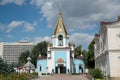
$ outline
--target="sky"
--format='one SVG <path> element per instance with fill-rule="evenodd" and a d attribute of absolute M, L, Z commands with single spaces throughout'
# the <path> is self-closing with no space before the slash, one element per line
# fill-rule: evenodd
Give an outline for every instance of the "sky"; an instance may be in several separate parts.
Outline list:
<path fill-rule="evenodd" d="M 50 41 L 50 39 L 53 33 L 58 17 L 58 12 L 61 4 L 61 6 L 63 19 L 68 33 L 70 34 L 70 41 L 74 42 L 76 46 L 81 45 L 83 46 L 83 49 L 87 49 L 89 47 L 88 46 L 93 39 L 95 34 L 99 32 L 100 24 L 101 21 L 113 21 L 117 20 L 117 16 L 119 16 L 120 14 L 120 0 L 0 0 L 0 42 L 12 42 L 23 41 L 25 40 L 34 42 L 35 44 L 42 41 Z"/>

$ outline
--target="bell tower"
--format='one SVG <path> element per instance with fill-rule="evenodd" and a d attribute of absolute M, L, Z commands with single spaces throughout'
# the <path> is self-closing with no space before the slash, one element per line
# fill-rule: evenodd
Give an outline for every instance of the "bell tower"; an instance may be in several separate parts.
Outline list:
<path fill-rule="evenodd" d="M 69 41 L 69 36 L 65 27 L 65 25 L 63 21 L 62 14 L 61 8 L 60 10 L 59 8 L 58 18 L 55 28 L 55 29 L 52 36 L 52 41 L 53 47 L 68 47 Z"/>
<path fill-rule="evenodd" d="M 59 9 L 58 18 L 57 23 L 56 23 L 54 31 L 51 38 L 51 43 L 48 44 L 47 57 L 47 62 L 48 60 L 47 64 L 49 68 L 49 72 L 53 71 L 54 72 L 58 74 L 63 73 L 69 73 L 69 71 L 73 71 L 72 66 L 73 66 L 74 54 L 74 46 L 73 44 L 69 42 L 69 36 L 65 27 L 65 25 L 62 17 L 62 13 L 61 9 Z"/>

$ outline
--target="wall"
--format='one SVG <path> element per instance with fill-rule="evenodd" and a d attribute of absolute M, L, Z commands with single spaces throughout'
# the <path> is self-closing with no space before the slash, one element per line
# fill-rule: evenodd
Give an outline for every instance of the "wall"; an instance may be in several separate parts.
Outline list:
<path fill-rule="evenodd" d="M 0 43 L 0 58 L 3 58 L 3 43 Z"/>
<path fill-rule="evenodd" d="M 116 27 L 113 25 L 114 28 L 108 28 L 108 46 L 109 50 L 115 50 L 120 49 L 120 28 L 118 27 Z"/>
<path fill-rule="evenodd" d="M 79 64 L 81 64 L 82 69 L 83 67 L 83 73 L 85 70 L 85 65 L 84 61 L 79 59 L 75 59 L 74 62 L 75 66 L 75 70 L 77 71 L 74 72 L 78 73 L 82 71 L 79 71 Z"/>
<path fill-rule="evenodd" d="M 120 51 L 110 51 L 109 53 L 110 67 L 110 77 L 120 77 Z"/>
<path fill-rule="evenodd" d="M 40 73 L 38 74 L 40 75 L 42 73 L 46 73 L 47 61 L 48 60 L 44 59 L 42 60 L 37 60 L 37 65 L 36 72 Z M 41 66 L 41 73 L 40 70 L 40 64 Z"/>
<path fill-rule="evenodd" d="M 67 57 L 67 54 L 66 56 L 67 52 L 65 51 L 55 51 L 55 57 L 54 55 L 55 60 L 55 64 L 56 62 L 59 58 L 62 58 L 66 63 L 67 59 L 66 61 Z"/>

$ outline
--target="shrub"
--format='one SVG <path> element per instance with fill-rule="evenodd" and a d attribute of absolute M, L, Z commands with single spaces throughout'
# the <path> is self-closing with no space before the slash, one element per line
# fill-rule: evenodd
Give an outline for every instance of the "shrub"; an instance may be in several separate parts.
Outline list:
<path fill-rule="evenodd" d="M 100 69 L 96 68 L 94 69 L 90 69 L 89 73 L 95 78 L 98 78 L 103 79 L 103 75 Z"/>
<path fill-rule="evenodd" d="M 12 73 L 5 78 L 7 80 L 28 80 L 27 75 L 24 73 Z"/>
<path fill-rule="evenodd" d="M 46 73 L 42 73 L 42 75 L 46 75 Z M 47 75 L 50 75 L 50 73 L 47 73 Z"/>
<path fill-rule="evenodd" d="M 79 73 L 72 73 L 72 75 L 79 75 Z"/>
<path fill-rule="evenodd" d="M 34 76 L 38 76 L 38 73 L 36 72 L 30 73 Z"/>
<path fill-rule="evenodd" d="M 0 79 L 3 79 L 4 80 L 4 75 L 0 74 Z"/>
<path fill-rule="evenodd" d="M 7 75 L 0 74 L 0 80 L 29 80 L 29 79 L 38 77 L 38 73 L 37 72 L 31 73 L 19 73 L 13 72 L 15 73 L 9 73 L 11 74 Z"/>

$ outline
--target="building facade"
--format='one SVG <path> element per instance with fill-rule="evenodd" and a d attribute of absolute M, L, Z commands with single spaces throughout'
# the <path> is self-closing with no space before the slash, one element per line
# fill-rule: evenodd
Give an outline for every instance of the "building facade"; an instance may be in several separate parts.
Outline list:
<path fill-rule="evenodd" d="M 18 63 L 19 58 L 22 52 L 29 51 L 31 51 L 34 45 L 32 42 L 14 42 L 10 43 L 4 42 L 0 42 L 0 57 L 9 64 L 16 63 Z"/>
<path fill-rule="evenodd" d="M 120 17 L 118 17 L 118 20 L 113 22 L 101 22 L 100 30 L 98 34 L 95 34 L 95 42 L 94 46 L 95 60 L 95 67 L 96 67 L 100 68 L 105 76 L 109 77 L 111 77 L 109 78 L 114 80 L 115 78 L 119 78 L 116 80 L 120 79 Z"/>
<path fill-rule="evenodd" d="M 69 34 L 68 34 L 66 29 L 62 18 L 62 13 L 60 8 L 59 13 L 57 23 L 55 27 L 55 29 L 51 38 L 51 42 L 49 42 L 47 52 L 47 57 L 39 56 L 37 62 L 37 66 L 36 70 L 39 74 L 44 73 L 52 73 L 52 72 L 57 74 L 68 73 L 83 73 L 84 71 L 85 66 L 83 58 L 83 56 L 79 56 L 75 58 L 74 55 L 74 44 L 72 43 L 70 43 L 69 38 L 70 38 Z"/>

